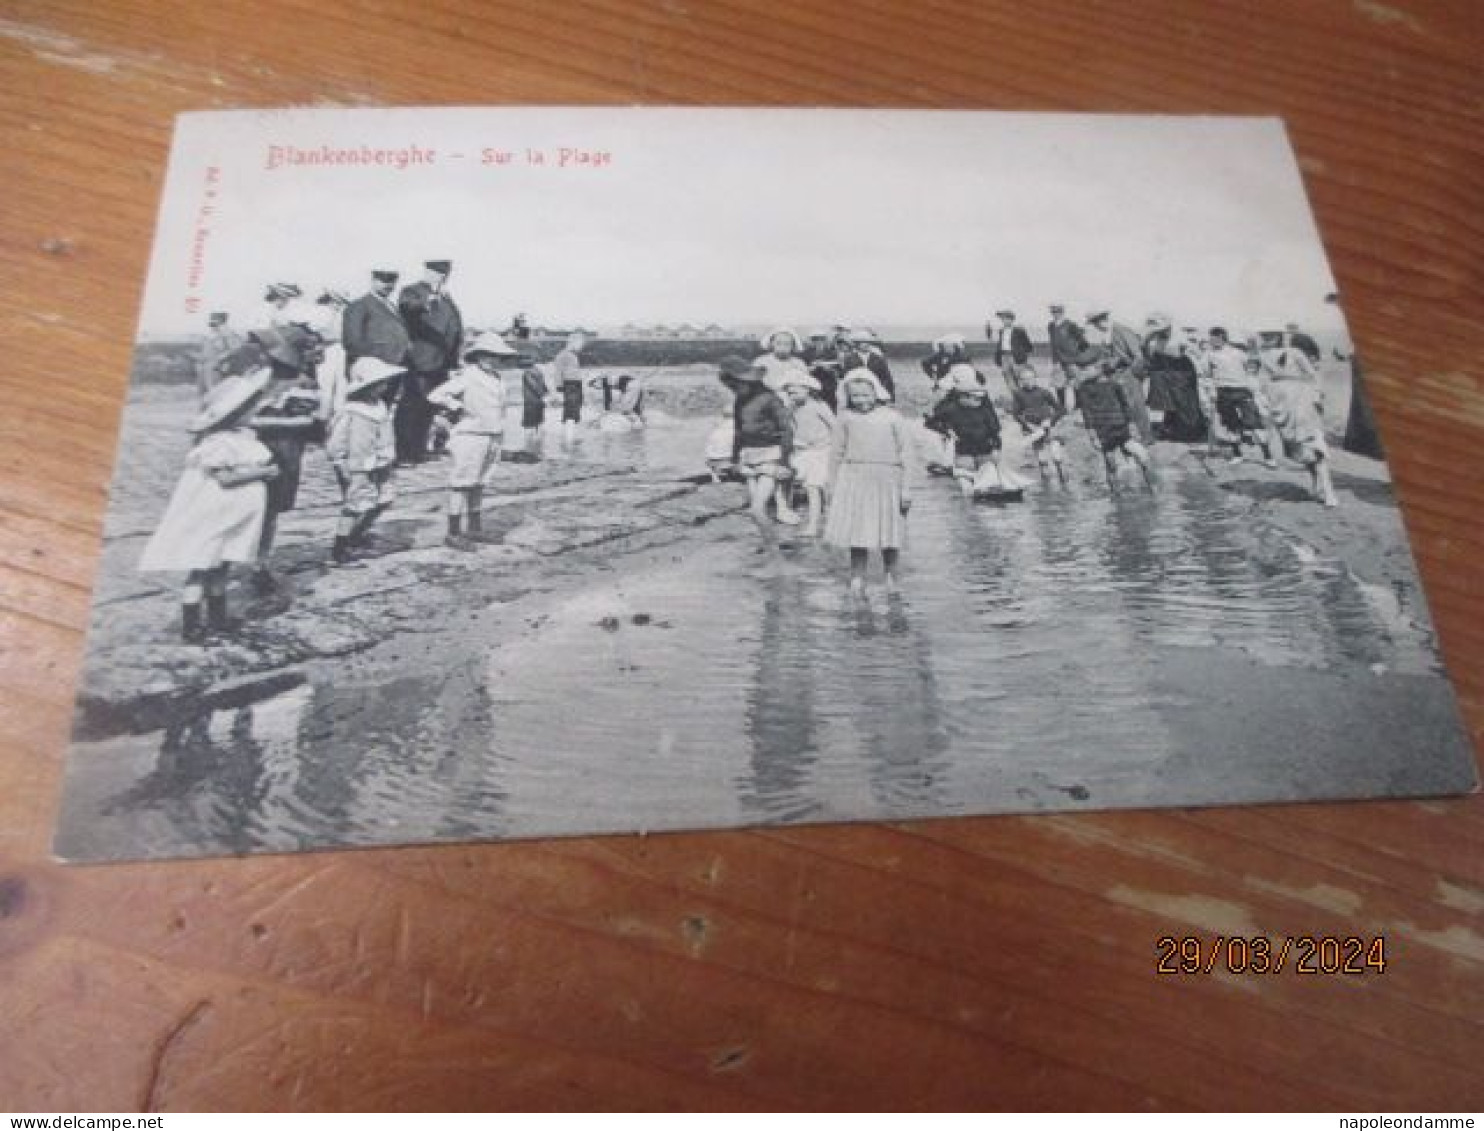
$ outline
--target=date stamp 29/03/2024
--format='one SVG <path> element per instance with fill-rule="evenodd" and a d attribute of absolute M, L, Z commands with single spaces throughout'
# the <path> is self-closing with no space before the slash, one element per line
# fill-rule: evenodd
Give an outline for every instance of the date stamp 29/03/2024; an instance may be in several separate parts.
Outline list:
<path fill-rule="evenodd" d="M 1156 973 L 1162 975 L 1186 975 L 1222 973 L 1259 975 L 1272 974 L 1365 976 L 1383 974 L 1387 965 L 1385 936 L 1308 935 L 1275 937 L 1259 936 L 1218 936 L 1208 939 L 1197 936 L 1164 935 L 1156 940 Z"/>

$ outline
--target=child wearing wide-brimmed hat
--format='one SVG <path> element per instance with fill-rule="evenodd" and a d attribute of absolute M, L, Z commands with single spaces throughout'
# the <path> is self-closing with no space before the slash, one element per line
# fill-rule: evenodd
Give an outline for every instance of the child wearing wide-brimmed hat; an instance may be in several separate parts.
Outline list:
<path fill-rule="evenodd" d="M 450 380 L 428 394 L 430 402 L 459 414 L 448 441 L 452 458 L 447 512 L 448 532 L 444 543 L 455 550 L 470 551 L 485 537 L 482 526 L 482 496 L 486 484 L 500 458 L 505 423 L 506 397 L 501 365 L 519 356 L 498 333 L 482 332 L 463 353 L 464 367 Z"/>
<path fill-rule="evenodd" d="M 844 402 L 832 437 L 828 496 L 829 511 L 824 530 L 825 542 L 850 550 L 851 593 L 863 596 L 870 549 L 877 549 L 882 555 L 888 591 L 894 591 L 900 550 L 905 540 L 905 518 L 911 506 L 908 479 L 913 446 L 905 420 L 888 406 L 888 392 L 873 373 L 862 365 L 844 374 L 838 391 Z"/>
<path fill-rule="evenodd" d="M 351 564 L 353 549 L 363 541 L 373 523 L 389 506 L 393 497 L 392 479 L 396 462 L 395 429 L 392 412 L 387 402 L 390 383 L 406 372 L 404 368 L 367 355 L 352 363 L 341 410 L 335 416 L 326 446 L 327 454 L 343 489 L 343 499 L 330 559 L 337 565 Z"/>
<path fill-rule="evenodd" d="M 817 536 L 820 531 L 829 472 L 829 452 L 836 421 L 835 415 L 822 400 L 820 382 L 806 373 L 792 373 L 784 377 L 781 388 L 791 405 L 794 424 L 794 448 L 792 462 L 796 482 L 804 488 L 807 504 L 807 512 L 803 533 L 808 536 Z"/>
<path fill-rule="evenodd" d="M 185 571 L 188 575 L 182 593 L 182 635 L 187 642 L 200 643 L 209 631 L 225 631 L 231 627 L 227 617 L 226 584 L 228 563 L 251 563 L 256 557 L 267 508 L 267 482 L 279 474 L 269 450 L 245 423 L 259 405 L 270 383 L 270 371 L 262 368 L 252 374 L 227 377 L 208 391 L 203 407 L 190 426 L 197 438 L 159 525 L 145 547 L 139 563 L 141 571 Z M 203 622 L 203 597 L 207 615 Z"/>
<path fill-rule="evenodd" d="M 765 384 L 763 366 L 756 360 L 750 362 L 739 356 L 727 356 L 718 363 L 720 378 L 734 394 L 733 415 L 733 461 L 740 475 L 748 482 L 751 514 L 766 533 L 770 520 L 767 506 L 776 499 L 777 522 L 796 526 L 800 521 L 777 486 L 792 477 L 790 465 L 794 439 L 793 416 L 784 401 Z"/>

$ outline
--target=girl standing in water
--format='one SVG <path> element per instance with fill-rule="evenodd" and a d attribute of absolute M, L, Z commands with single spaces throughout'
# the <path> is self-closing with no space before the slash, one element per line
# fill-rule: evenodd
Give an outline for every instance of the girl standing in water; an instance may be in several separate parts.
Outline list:
<path fill-rule="evenodd" d="M 899 556 L 905 537 L 905 518 L 911 507 L 907 479 L 912 447 L 907 422 L 887 405 L 889 395 L 874 374 L 862 366 L 847 372 L 839 385 L 843 402 L 831 443 L 829 509 L 824 531 L 826 543 L 850 550 L 850 592 L 863 597 L 870 550 L 880 550 L 888 593 L 896 591 Z"/>

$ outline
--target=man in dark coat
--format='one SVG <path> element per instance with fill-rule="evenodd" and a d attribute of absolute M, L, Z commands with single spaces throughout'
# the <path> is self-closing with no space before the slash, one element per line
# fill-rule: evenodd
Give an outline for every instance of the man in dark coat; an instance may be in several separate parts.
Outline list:
<path fill-rule="evenodd" d="M 1073 391 L 1077 384 L 1080 368 L 1094 360 L 1093 352 L 1081 327 L 1066 316 L 1064 304 L 1054 304 L 1050 306 L 1051 319 L 1047 329 L 1053 371 L 1051 383 L 1064 411 L 1070 410 Z"/>
<path fill-rule="evenodd" d="M 450 372 L 458 363 L 463 340 L 464 329 L 461 312 L 446 288 L 452 265 L 449 260 L 426 261 L 423 279 L 402 289 L 398 305 L 410 337 L 408 368 L 395 416 L 397 455 L 400 463 L 416 463 L 426 459 L 432 411 L 426 395 L 447 380 Z"/>
<path fill-rule="evenodd" d="M 895 401 L 895 382 L 889 363 L 880 345 L 877 335 L 870 328 L 845 329 L 837 337 L 837 350 L 842 376 L 861 365 L 874 374 L 891 399 Z"/>
<path fill-rule="evenodd" d="M 398 272 L 387 270 L 372 271 L 372 282 L 368 293 L 346 305 L 342 317 L 342 341 L 347 369 L 362 357 L 371 356 L 387 363 L 400 366 L 405 363 L 410 342 L 406 326 L 392 296 L 398 277 Z"/>
<path fill-rule="evenodd" d="M 986 336 L 995 344 L 994 361 L 1001 371 L 1012 394 L 1020 389 L 1020 375 L 1022 368 L 1028 365 L 1032 354 L 1032 343 L 1025 329 L 1015 324 L 1016 314 L 1008 309 L 995 312 L 1001 323 L 997 330 L 992 324 L 986 324 Z"/>

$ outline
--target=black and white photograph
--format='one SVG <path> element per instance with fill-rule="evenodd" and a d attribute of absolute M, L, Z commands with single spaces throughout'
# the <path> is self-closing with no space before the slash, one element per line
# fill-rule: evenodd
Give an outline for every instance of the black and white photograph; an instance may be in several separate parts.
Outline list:
<path fill-rule="evenodd" d="M 1476 788 L 1475 758 L 1448 682 L 1338 293 L 1282 121 L 1272 118 L 914 111 L 449 108 L 197 112 L 177 119 L 121 428 L 54 851 L 83 862 L 550 836 L 1015 813 L 1454 795 Z"/>

